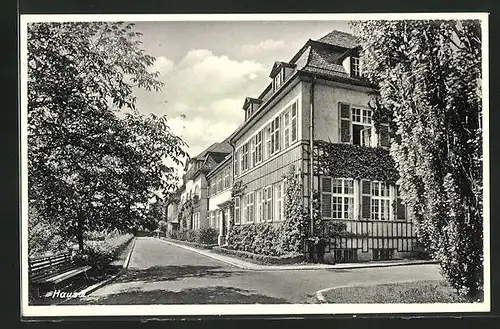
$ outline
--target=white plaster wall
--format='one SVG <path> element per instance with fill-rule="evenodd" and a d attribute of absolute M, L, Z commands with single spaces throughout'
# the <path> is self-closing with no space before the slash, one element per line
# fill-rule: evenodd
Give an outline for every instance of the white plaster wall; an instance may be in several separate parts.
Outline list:
<path fill-rule="evenodd" d="M 231 189 L 228 189 L 216 195 L 209 198 L 208 210 L 211 211 L 218 209 L 218 207 L 217 207 L 219 204 L 228 200 L 231 198 Z"/>
<path fill-rule="evenodd" d="M 314 96 L 314 138 L 316 139 L 328 141 L 335 143 L 339 143 L 339 119 L 338 114 L 339 102 L 346 103 L 360 107 L 369 109 L 368 103 L 371 98 L 367 91 L 356 90 L 322 83 L 318 83 L 315 85 Z"/>

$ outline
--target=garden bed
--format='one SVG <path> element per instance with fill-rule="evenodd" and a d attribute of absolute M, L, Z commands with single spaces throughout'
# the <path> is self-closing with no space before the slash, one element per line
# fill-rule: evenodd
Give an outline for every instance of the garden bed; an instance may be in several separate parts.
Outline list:
<path fill-rule="evenodd" d="M 445 281 L 439 280 L 430 280 L 426 281 L 422 281 L 386 284 L 381 284 L 369 286 L 364 286 L 346 287 L 330 290 L 322 293 L 328 303 L 348 304 L 371 303 L 466 303 L 482 301 L 484 296 L 480 295 L 471 300 L 465 298 L 458 295 L 454 289 Z"/>
<path fill-rule="evenodd" d="M 301 254 L 293 254 L 281 256 L 276 256 L 262 255 L 249 252 L 231 249 L 226 248 L 222 247 L 213 247 L 212 250 L 217 253 L 230 256 L 239 258 L 244 260 L 255 264 L 266 265 L 282 265 L 302 263 L 304 262 L 304 255 L 300 253 Z"/>
<path fill-rule="evenodd" d="M 219 245 L 217 244 L 207 244 L 195 242 L 186 241 L 182 240 L 175 239 L 163 237 L 161 239 L 175 243 L 193 247 L 195 248 L 206 249 L 210 250 L 217 246 Z"/>

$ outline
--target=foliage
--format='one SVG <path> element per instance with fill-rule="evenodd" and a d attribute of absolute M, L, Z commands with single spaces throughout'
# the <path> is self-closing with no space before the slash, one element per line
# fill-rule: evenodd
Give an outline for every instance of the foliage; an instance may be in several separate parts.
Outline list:
<path fill-rule="evenodd" d="M 263 264 L 290 264 L 297 263 L 301 261 L 303 257 L 303 253 L 291 253 L 286 255 L 280 256 L 272 256 L 268 255 L 260 254 L 238 250 L 229 249 L 222 247 L 214 247 L 211 251 L 222 254 L 226 254 L 237 257 L 243 258 L 251 262 Z"/>
<path fill-rule="evenodd" d="M 84 239 L 87 240 L 98 241 L 98 240 L 102 241 L 107 239 L 112 238 L 120 234 L 116 231 L 109 232 L 105 231 L 86 231 L 84 234 Z"/>
<path fill-rule="evenodd" d="M 179 229 L 181 230 L 171 232 L 169 235 L 170 238 L 179 240 L 183 241 L 194 242 L 201 244 L 216 244 L 218 241 L 218 231 L 213 228 L 204 228 L 200 229 Z"/>
<path fill-rule="evenodd" d="M 371 303 L 384 304 L 395 303 L 399 304 L 436 303 L 460 303 L 481 302 L 484 298 L 473 299 L 465 298 L 458 295 L 445 281 L 437 280 L 428 280 L 422 281 L 383 284 L 379 284 L 367 286 L 353 286 L 330 290 L 324 293 L 324 297 L 328 303 L 351 304 L 364 304 Z"/>
<path fill-rule="evenodd" d="M 335 144 L 319 140 L 314 142 L 318 151 L 315 156 L 317 163 L 315 169 L 317 174 L 328 175 L 334 177 L 387 181 L 393 185 L 399 177 L 394 160 L 388 150 L 378 147 L 369 147 L 357 145 L 345 144 Z"/>
<path fill-rule="evenodd" d="M 158 222 L 158 227 L 161 231 L 165 232 L 163 231 L 166 231 L 168 225 L 166 221 L 162 220 Z"/>
<path fill-rule="evenodd" d="M 228 248 L 262 255 L 275 256 L 281 256 L 302 252 L 303 244 L 306 237 L 313 239 L 317 237 L 325 238 L 332 237 L 344 236 L 346 225 L 343 223 L 332 223 L 329 221 L 321 221 L 319 202 L 319 195 L 317 192 L 313 194 L 313 213 L 315 226 L 311 237 L 311 232 L 309 232 L 310 215 L 307 207 L 303 205 L 302 186 L 303 175 L 292 170 L 285 176 L 284 211 L 284 221 L 273 223 L 268 222 L 236 226 L 232 225 L 229 231 L 228 240 Z M 239 183 L 236 190 L 241 192 L 244 188 Z"/>
<path fill-rule="evenodd" d="M 59 223 L 67 237 L 75 237 L 83 249 L 83 233 L 90 227 L 97 230 L 114 228 L 129 229 L 138 225 L 135 221 L 145 217 L 148 202 L 155 194 L 175 188 L 176 175 L 173 168 L 165 165 L 165 160 L 170 160 L 176 165 L 185 154 L 182 141 L 169 130 L 166 117 L 140 114 L 135 106 L 134 89 L 139 88 L 158 91 L 162 84 L 157 78 L 158 72 L 150 72 L 155 59 L 140 49 L 139 32 L 134 31 L 133 25 L 116 22 L 79 22 L 75 23 L 32 23 L 28 27 L 28 141 L 29 199 L 35 204 L 41 215 Z"/>
<path fill-rule="evenodd" d="M 399 181 L 405 203 L 410 206 L 417 220 L 417 231 L 419 238 L 440 262 L 442 270 L 450 283 L 461 294 L 474 294 L 483 287 L 483 243 L 482 140 L 481 117 L 482 110 L 481 89 L 481 27 L 479 21 L 406 21 L 365 21 L 354 24 L 365 54 L 362 59 L 364 72 L 380 89 L 379 110 L 391 112 L 394 119 L 395 135 L 391 149 L 400 177 Z"/>
<path fill-rule="evenodd" d="M 124 249 L 133 237 L 130 233 L 125 235 L 111 236 L 104 240 L 86 240 L 83 251 L 79 251 L 75 254 L 74 259 L 77 264 L 88 265 L 98 269 L 102 268 L 112 262 Z"/>
<path fill-rule="evenodd" d="M 219 233 L 217 229 L 211 228 L 203 228 L 198 231 L 197 240 L 195 240 L 199 243 L 208 244 L 216 244 L 218 241 L 218 237 Z"/>
<path fill-rule="evenodd" d="M 285 250 L 288 252 L 301 252 L 305 235 L 305 231 L 307 228 L 304 224 L 309 221 L 309 213 L 303 202 L 302 182 L 303 178 L 301 174 L 295 172 L 292 168 L 285 179 L 284 204 L 284 214 L 285 220 L 280 229 L 280 250 Z"/>
<path fill-rule="evenodd" d="M 194 208 L 193 200 L 191 199 L 187 199 L 180 207 L 178 214 L 178 219 L 181 228 L 187 229 L 190 227 Z"/>
<path fill-rule="evenodd" d="M 28 210 L 28 252 L 29 256 L 41 256 L 50 253 L 58 253 L 69 249 L 68 243 L 60 229 L 60 227 L 48 219 L 41 216 L 32 205 Z"/>
<path fill-rule="evenodd" d="M 259 254 L 275 256 L 280 256 L 287 253 L 287 249 L 283 249 L 280 238 L 281 234 L 280 230 L 281 226 L 271 223 L 258 223 L 249 225 L 233 226 L 231 228 L 228 237 L 228 248 L 238 250 Z"/>

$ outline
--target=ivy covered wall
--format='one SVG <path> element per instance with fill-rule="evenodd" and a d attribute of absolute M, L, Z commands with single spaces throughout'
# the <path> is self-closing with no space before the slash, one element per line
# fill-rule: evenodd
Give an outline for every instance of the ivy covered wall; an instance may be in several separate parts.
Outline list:
<path fill-rule="evenodd" d="M 393 159 L 388 150 L 380 147 L 370 147 L 347 144 L 337 144 L 319 140 L 315 142 L 314 159 L 314 171 L 315 175 L 325 175 L 335 177 L 384 181 L 395 184 L 399 176 Z"/>

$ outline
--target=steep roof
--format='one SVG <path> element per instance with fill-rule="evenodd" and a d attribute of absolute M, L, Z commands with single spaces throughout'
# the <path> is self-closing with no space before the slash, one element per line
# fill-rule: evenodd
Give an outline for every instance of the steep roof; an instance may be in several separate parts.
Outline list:
<path fill-rule="evenodd" d="M 207 154 L 210 153 L 224 153 L 226 154 L 231 152 L 232 150 L 228 140 L 224 140 L 223 142 L 219 143 L 214 143 L 195 157 L 192 159 L 200 160 L 204 160 Z"/>
<path fill-rule="evenodd" d="M 357 38 L 351 34 L 342 31 L 334 30 L 316 41 L 320 42 L 325 43 L 330 45 L 349 49 L 350 48 L 354 48 L 359 46 L 359 42 Z"/>

